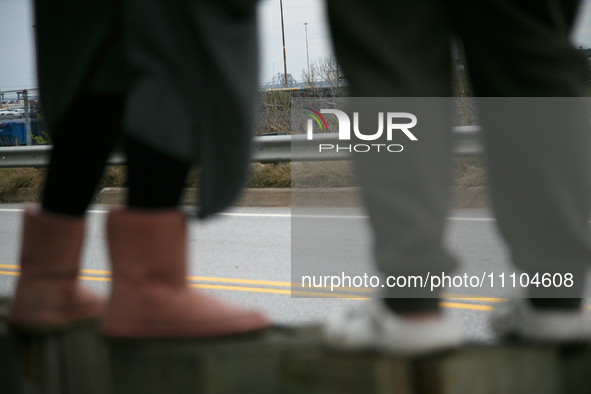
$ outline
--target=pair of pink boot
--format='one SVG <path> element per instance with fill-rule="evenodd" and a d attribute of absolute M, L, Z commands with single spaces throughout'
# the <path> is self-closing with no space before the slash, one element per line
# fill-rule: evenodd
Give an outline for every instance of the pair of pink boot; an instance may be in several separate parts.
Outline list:
<path fill-rule="evenodd" d="M 85 224 L 85 220 L 50 213 L 26 210 L 24 216 L 21 258 L 21 272 L 9 316 L 10 323 L 40 329 L 57 329 L 83 320 L 102 319 L 102 334 L 115 337 L 208 337 L 238 334 L 263 329 L 270 325 L 269 321 L 260 313 L 232 306 L 189 288 L 186 281 L 187 267 L 186 223 L 184 215 L 176 210 L 152 212 L 146 211 L 123 210 L 110 212 L 107 223 L 107 233 L 112 266 L 112 290 L 108 302 L 84 287 L 77 280 Z"/>

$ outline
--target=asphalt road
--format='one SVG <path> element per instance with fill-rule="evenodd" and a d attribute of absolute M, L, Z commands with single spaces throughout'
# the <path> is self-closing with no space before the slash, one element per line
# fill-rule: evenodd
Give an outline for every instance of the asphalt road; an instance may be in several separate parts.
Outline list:
<path fill-rule="evenodd" d="M 236 208 L 207 221 L 189 221 L 190 266 L 189 271 L 191 284 L 230 301 L 260 309 L 268 314 L 278 324 L 305 324 L 321 322 L 334 312 L 344 308 L 363 307 L 365 300 L 328 298 L 326 292 L 315 298 L 292 298 L 289 283 L 297 279 L 292 274 L 292 247 L 296 256 L 305 244 L 291 232 L 307 233 L 310 239 L 323 239 L 324 250 L 330 249 L 330 241 L 342 237 L 326 235 L 335 232 L 339 234 L 355 233 L 356 244 L 343 253 L 356 260 L 357 267 L 371 274 L 370 238 L 363 212 L 354 210 L 332 210 L 328 212 L 308 212 L 294 211 L 293 216 L 290 209 L 264 208 Z M 495 222 L 489 212 L 477 210 L 451 211 L 445 238 L 448 247 L 462 262 L 459 273 L 481 273 L 486 271 L 511 269 L 507 251 L 496 230 Z M 476 288 L 447 290 L 443 305 L 446 316 L 455 322 L 467 341 L 488 342 L 494 341 L 494 337 L 488 329 L 487 320 L 491 310 L 502 300 L 497 298 L 464 299 L 452 297 L 454 293 L 491 297 L 490 289 Z M 83 263 L 83 276 L 87 285 L 104 294 L 109 290 L 109 269 L 104 234 L 104 221 L 110 206 L 93 206 L 90 211 Z M 14 288 L 23 204 L 0 204 L 0 295 L 10 295 Z"/>

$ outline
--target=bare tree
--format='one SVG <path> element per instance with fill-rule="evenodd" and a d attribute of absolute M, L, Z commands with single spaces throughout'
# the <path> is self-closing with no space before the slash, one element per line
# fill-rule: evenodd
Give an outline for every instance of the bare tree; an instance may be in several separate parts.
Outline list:
<path fill-rule="evenodd" d="M 346 96 L 348 84 L 344 76 L 343 72 L 334 56 L 330 55 L 319 59 L 318 61 L 311 64 L 309 72 L 303 68 L 302 73 L 302 81 L 310 88 L 314 88 L 329 87 L 335 90 L 338 96 Z"/>

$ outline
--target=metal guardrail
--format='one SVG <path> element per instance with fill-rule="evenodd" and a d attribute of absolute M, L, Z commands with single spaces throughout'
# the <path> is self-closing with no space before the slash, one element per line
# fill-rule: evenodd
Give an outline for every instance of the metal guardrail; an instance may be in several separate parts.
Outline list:
<path fill-rule="evenodd" d="M 46 167 L 49 163 L 50 155 L 53 147 L 50 145 L 38 145 L 36 146 L 4 147 L 0 147 L 0 167 L 8 168 L 11 167 Z M 124 165 L 126 162 L 125 156 L 121 153 L 115 153 L 109 157 L 108 164 L 111 165 Z"/>
<path fill-rule="evenodd" d="M 253 138 L 252 162 L 266 163 L 271 162 L 310 161 L 326 161 L 349 160 L 353 157 L 347 152 L 325 152 L 321 154 L 317 151 L 319 143 L 334 144 L 339 142 L 337 133 L 314 134 L 314 140 L 310 141 L 303 135 L 258 136 Z M 0 167 L 42 167 L 48 165 L 52 146 L 46 145 L 39 146 L 5 147 L 0 148 Z M 482 154 L 483 148 L 481 131 L 479 126 L 454 127 L 452 131 L 453 141 L 453 155 L 458 156 L 474 156 Z M 122 153 L 116 152 L 108 160 L 108 165 L 124 165 L 126 161 L 125 157 Z M 297 148 L 292 150 L 292 146 Z"/>

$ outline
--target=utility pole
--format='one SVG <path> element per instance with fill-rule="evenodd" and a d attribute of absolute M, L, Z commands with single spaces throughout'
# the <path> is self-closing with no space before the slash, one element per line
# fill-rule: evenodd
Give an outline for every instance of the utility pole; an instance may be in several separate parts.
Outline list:
<path fill-rule="evenodd" d="M 28 92 L 25 88 L 22 93 L 23 93 L 24 109 L 26 136 L 26 145 L 31 147 L 32 143 L 31 124 L 30 113 L 30 109 L 28 96 Z"/>
<path fill-rule="evenodd" d="M 310 69 L 309 58 L 308 41 L 308 37 L 307 28 L 308 22 L 304 23 L 306 35 L 306 45 L 307 59 L 308 73 L 309 78 L 310 76 Z"/>
<path fill-rule="evenodd" d="M 287 75 L 286 56 L 285 37 L 284 28 L 283 11 L 282 0 L 280 0 L 281 19 L 282 31 L 283 48 L 284 68 L 284 76 L 285 86 L 287 89 L 288 85 Z"/>

